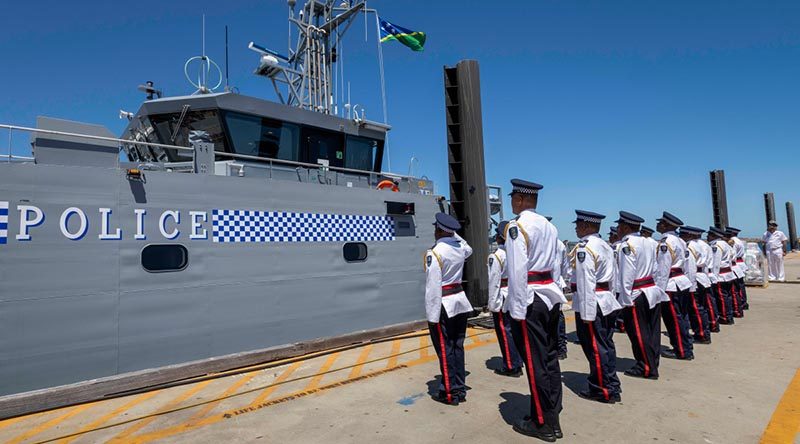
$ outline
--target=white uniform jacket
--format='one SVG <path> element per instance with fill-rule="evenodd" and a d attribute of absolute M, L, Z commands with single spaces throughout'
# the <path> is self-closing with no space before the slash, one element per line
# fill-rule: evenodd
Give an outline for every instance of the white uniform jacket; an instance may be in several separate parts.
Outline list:
<path fill-rule="evenodd" d="M 696 292 L 697 288 L 697 255 L 694 249 L 690 248 L 688 244 L 684 240 L 684 244 L 686 244 L 686 250 L 687 252 L 683 266 L 684 274 L 690 281 L 690 285 L 689 292 Z"/>
<path fill-rule="evenodd" d="M 560 241 L 558 243 L 558 250 L 559 266 L 554 272 L 554 280 L 563 290 L 571 281 L 572 268 L 570 262 L 570 258 L 566 250 L 566 245 Z"/>
<path fill-rule="evenodd" d="M 768 232 L 770 231 L 766 231 L 762 237 L 765 244 L 765 248 L 768 254 L 774 254 L 782 255 L 783 251 L 784 251 L 783 242 L 788 240 L 787 236 L 781 231 L 777 230 L 773 233 Z"/>
<path fill-rule="evenodd" d="M 661 302 L 669 301 L 668 297 L 662 288 L 655 284 L 656 260 L 656 244 L 649 242 L 638 233 L 634 233 L 624 237 L 618 253 L 618 258 L 620 278 L 620 290 L 619 303 L 624 306 L 632 306 L 636 298 L 644 294 L 648 300 L 651 309 Z"/>
<path fill-rule="evenodd" d="M 746 273 L 746 266 L 744 260 L 746 252 L 746 247 L 744 242 L 736 236 L 730 238 L 731 243 L 734 251 L 735 259 L 736 260 L 732 260 L 732 268 L 738 279 L 739 278 L 744 278 Z"/>
<path fill-rule="evenodd" d="M 553 273 L 561 265 L 558 250 L 559 239 L 556 227 L 544 217 L 530 210 L 524 210 L 517 219 L 509 223 L 506 230 L 506 245 L 508 278 L 509 288 L 505 307 L 514 320 L 525 320 L 528 307 L 538 295 L 550 310 L 555 304 L 567 302 L 561 289 L 553 279 L 528 284 L 529 273 Z"/>
<path fill-rule="evenodd" d="M 719 282 L 729 282 L 736 279 L 736 275 L 733 273 L 732 268 L 731 260 L 733 256 L 733 248 L 728 243 L 721 239 L 717 239 L 711 243 L 712 252 L 715 254 L 719 254 L 718 259 L 718 263 L 715 264 L 715 273 Z"/>
<path fill-rule="evenodd" d="M 472 253 L 472 249 L 463 238 L 456 234 L 451 237 L 441 238 L 437 241 L 433 248 L 427 251 L 425 258 L 426 282 L 426 291 L 425 295 L 427 320 L 432 323 L 438 323 L 440 319 L 441 309 L 443 306 L 448 317 L 472 311 L 472 307 L 463 291 L 454 294 L 443 296 L 443 286 L 461 285 L 464 262 Z"/>
<path fill-rule="evenodd" d="M 489 279 L 488 288 L 489 296 L 487 305 L 489 310 L 496 313 L 502 310 L 508 293 L 507 284 L 506 261 L 506 253 L 504 245 L 500 245 L 496 251 L 489 255 L 487 262 L 489 273 Z"/>
<path fill-rule="evenodd" d="M 684 265 L 688 251 L 686 247 L 686 243 L 672 232 L 669 232 L 664 234 L 658 245 L 657 256 L 658 261 L 657 284 L 663 289 L 668 292 L 672 292 L 689 290 L 691 286 L 691 281 L 685 275 Z M 676 276 L 671 277 L 671 274 Z"/>
<path fill-rule="evenodd" d="M 611 290 L 615 297 L 619 296 L 620 290 L 620 286 L 619 265 L 618 258 L 620 241 L 617 241 L 612 244 L 609 244 L 610 249 L 611 248 L 614 260 L 613 269 L 612 282 L 612 286 Z"/>
<path fill-rule="evenodd" d="M 713 258 L 711 248 L 705 241 L 698 239 L 689 241 L 688 248 L 690 252 L 696 259 L 696 280 L 698 284 L 705 288 L 711 288 L 711 281 L 709 277 L 710 271 L 709 271 Z"/>
<path fill-rule="evenodd" d="M 595 321 L 598 305 L 604 316 L 622 308 L 615 296 L 610 290 L 614 277 L 614 253 L 609 245 L 596 234 L 592 234 L 581 239 L 575 252 L 575 285 L 572 305 L 575 312 L 580 314 L 581 319 L 585 321 Z"/>

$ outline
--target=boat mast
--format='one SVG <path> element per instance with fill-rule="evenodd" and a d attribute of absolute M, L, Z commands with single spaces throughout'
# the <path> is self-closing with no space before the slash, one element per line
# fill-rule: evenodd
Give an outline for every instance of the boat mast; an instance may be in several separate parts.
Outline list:
<path fill-rule="evenodd" d="M 336 99 L 333 94 L 333 65 L 337 60 L 337 53 L 340 49 L 341 38 L 350 26 L 359 12 L 365 10 L 365 2 L 361 0 L 350 2 L 344 1 L 334 7 L 334 0 L 309 0 L 296 13 L 296 0 L 288 0 L 289 12 L 289 55 L 284 55 L 251 42 L 248 47 L 261 54 L 261 60 L 255 73 L 270 79 L 281 103 L 327 114 L 336 114 Z M 293 44 L 293 28 L 297 28 L 297 34 Z"/>

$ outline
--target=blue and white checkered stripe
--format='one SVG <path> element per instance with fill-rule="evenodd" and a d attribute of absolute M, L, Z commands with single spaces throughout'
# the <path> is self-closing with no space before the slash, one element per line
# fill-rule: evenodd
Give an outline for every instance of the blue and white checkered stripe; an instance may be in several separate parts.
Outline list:
<path fill-rule="evenodd" d="M 6 201 L 0 201 L 0 244 L 7 244 L 8 232 L 9 203 Z"/>
<path fill-rule="evenodd" d="M 336 242 L 391 241 L 395 239 L 395 230 L 392 218 L 387 216 L 374 216 L 283 212 L 269 212 L 245 210 L 225 210 L 213 209 L 212 214 L 212 242 L 233 243 L 298 242 Z"/>

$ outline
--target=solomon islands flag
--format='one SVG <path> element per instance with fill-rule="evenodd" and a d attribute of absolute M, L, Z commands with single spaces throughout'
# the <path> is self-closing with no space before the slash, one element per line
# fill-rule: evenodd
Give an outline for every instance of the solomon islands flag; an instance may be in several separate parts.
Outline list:
<path fill-rule="evenodd" d="M 392 40 L 396 40 L 415 51 L 422 51 L 426 38 L 425 32 L 414 31 L 395 25 L 380 18 L 380 38 L 381 43 Z"/>

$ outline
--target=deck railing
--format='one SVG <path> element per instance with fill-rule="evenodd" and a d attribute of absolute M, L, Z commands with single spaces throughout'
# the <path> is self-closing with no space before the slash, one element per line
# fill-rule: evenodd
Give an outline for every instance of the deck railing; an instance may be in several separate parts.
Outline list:
<path fill-rule="evenodd" d="M 9 162 L 16 161 L 34 161 L 34 157 L 12 155 L 13 131 L 52 135 L 66 137 L 72 137 L 90 140 L 113 142 L 120 144 L 128 144 L 192 152 L 192 165 L 194 165 L 196 152 L 193 147 L 189 147 L 108 137 L 34 128 L 4 124 L 0 124 L 0 129 L 5 129 L 9 131 L 7 153 L 0 156 Z M 332 171 L 362 175 L 379 176 L 402 180 L 413 180 L 415 177 L 387 172 L 379 172 L 301 162 L 218 151 L 214 151 L 215 155 L 232 159 L 255 161 L 269 165 L 271 178 L 273 165 L 278 165 L 327 171 Z M 193 167 L 190 171 L 195 172 Z"/>

